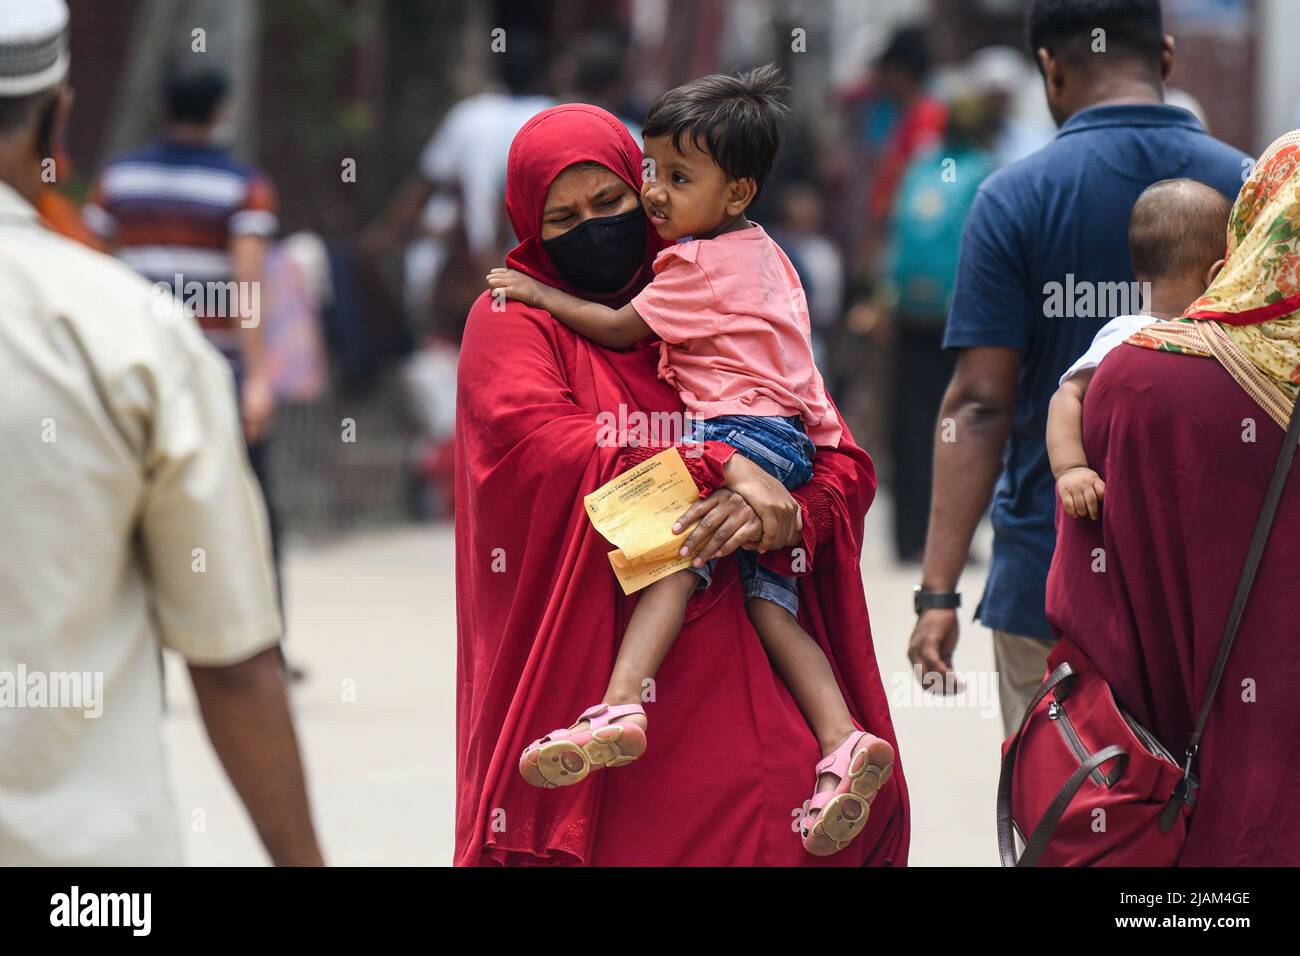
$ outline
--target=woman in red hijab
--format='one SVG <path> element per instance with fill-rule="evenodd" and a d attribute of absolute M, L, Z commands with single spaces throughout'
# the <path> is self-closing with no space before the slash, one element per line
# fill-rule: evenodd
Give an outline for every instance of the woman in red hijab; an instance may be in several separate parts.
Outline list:
<path fill-rule="evenodd" d="M 797 828 L 820 749 L 787 689 L 773 671 L 746 616 L 734 561 L 721 561 L 712 587 L 693 598 L 679 639 L 657 676 L 648 703 L 662 745 L 631 764 L 572 789 L 544 790 L 528 786 L 517 771 L 518 755 L 540 727 L 560 727 L 600 695 L 634 601 L 622 595 L 607 560 L 608 544 L 588 523 L 581 499 L 611 478 L 660 450 L 634 427 L 643 415 L 684 412 L 675 391 L 657 378 L 658 348 L 652 339 L 624 352 L 606 350 L 577 335 L 540 310 L 483 294 L 468 314 L 459 367 L 456 512 L 458 648 L 456 864 L 675 865 L 903 865 L 908 847 L 907 795 L 900 760 L 874 803 L 866 832 L 833 858 L 812 857 L 802 847 Z M 792 494 L 725 444 L 708 442 L 701 457 L 683 456 L 704 501 L 723 522 L 700 555 L 727 554 L 776 526 L 786 547 L 762 557 L 771 567 L 800 577 L 800 621 L 828 654 L 856 721 L 898 748 L 874 654 L 859 568 L 863 520 L 875 492 L 875 472 L 867 454 L 845 439 L 837 449 L 818 449 L 813 480 Z M 564 105 L 538 114 L 514 138 L 508 168 L 506 207 L 519 242 L 507 265 L 567 291 L 616 306 L 625 303 L 650 279 L 650 264 L 663 243 L 638 215 L 641 150 L 618 119 L 594 106 Z M 561 272 L 542 243 L 597 218 L 600 242 Z M 616 443 L 603 440 L 610 420 L 632 424 Z M 619 289 L 599 296 L 565 279 L 579 269 L 586 289 Z M 718 746 L 708 727 L 726 727 L 727 746 Z"/>

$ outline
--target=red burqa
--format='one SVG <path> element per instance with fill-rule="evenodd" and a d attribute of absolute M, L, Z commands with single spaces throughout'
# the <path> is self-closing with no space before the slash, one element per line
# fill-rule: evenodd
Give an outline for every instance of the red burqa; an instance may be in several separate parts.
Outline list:
<path fill-rule="evenodd" d="M 804 852 L 795 829 L 799 808 L 811 795 L 819 748 L 791 696 L 769 663 L 745 613 L 734 558 L 721 562 L 712 588 L 693 599 L 681 635 L 656 678 L 647 755 L 628 767 L 601 771 L 573 788 L 542 790 L 527 785 L 516 771 L 520 752 L 533 739 L 572 722 L 583 709 L 600 700 L 634 600 L 623 597 L 606 556 L 611 547 L 591 526 L 582 508 L 582 497 L 656 450 L 599 443 L 601 413 L 626 420 L 638 412 L 683 412 L 676 394 L 655 376 L 659 349 L 651 342 L 626 352 L 606 351 L 565 328 L 547 313 L 511 301 L 497 312 L 484 294 L 468 315 L 459 368 L 456 513 L 458 651 L 456 864 L 718 865 L 904 865 L 908 847 L 908 815 L 901 763 L 876 801 L 866 833 L 835 858 L 817 859 Z M 808 570 L 800 585 L 801 622 L 828 652 L 855 716 L 864 727 L 897 745 L 875 658 L 859 568 L 863 521 L 877 484 L 869 455 L 847 441 L 841 448 L 818 450 L 814 480 L 794 494 L 803 507 Z M 641 151 L 618 120 L 595 107 L 566 105 L 543 112 L 521 130 L 511 149 L 506 204 L 520 244 L 509 256 L 509 265 L 563 287 L 537 239 L 544 196 L 557 173 L 574 162 L 597 161 L 637 188 Z M 719 486 L 730 447 L 710 442 L 702 459 L 686 459 L 704 495 Z M 790 572 L 789 551 L 763 558 Z M 644 277 L 660 243 L 651 232 Z"/>
<path fill-rule="evenodd" d="M 1101 363 L 1085 400 L 1084 435 L 1088 459 L 1107 484 L 1101 522 L 1057 514 L 1058 539 L 1047 587 L 1047 614 L 1057 634 L 1073 640 L 1108 680 L 1119 700 L 1181 760 L 1212 670 L 1246 551 L 1280 448 L 1283 432 L 1216 361 L 1123 345 Z M 1182 860 L 1184 865 L 1300 865 L 1300 659 L 1300 479 L 1293 469 L 1199 752 L 1197 770 L 1202 784 Z"/>

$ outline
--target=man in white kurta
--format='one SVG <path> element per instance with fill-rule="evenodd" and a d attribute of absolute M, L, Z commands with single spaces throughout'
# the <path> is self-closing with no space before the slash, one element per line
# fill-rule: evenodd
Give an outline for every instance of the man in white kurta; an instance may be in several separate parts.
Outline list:
<path fill-rule="evenodd" d="M 0 0 L 0 865 L 131 865 L 180 863 L 180 821 L 171 798 L 161 738 L 160 646 L 173 649 L 188 661 L 208 732 L 273 861 L 284 863 L 320 862 L 276 647 L 281 632 L 262 501 L 250 476 L 229 369 L 189 316 L 123 265 L 51 232 L 32 208 L 71 99 L 65 84 L 67 11 L 62 0 Z"/>

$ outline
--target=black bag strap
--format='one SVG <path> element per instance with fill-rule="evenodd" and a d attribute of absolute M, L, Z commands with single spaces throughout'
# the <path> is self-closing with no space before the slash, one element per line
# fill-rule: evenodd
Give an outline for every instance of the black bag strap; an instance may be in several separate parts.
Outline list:
<path fill-rule="evenodd" d="M 1182 788 L 1190 777 L 1192 763 L 1195 757 L 1238 630 L 1269 536 L 1300 438 L 1300 400 L 1293 408 L 1288 427 L 1250 543 L 1213 670 L 1202 703 L 1195 727 L 1189 739 Z"/>
<path fill-rule="evenodd" d="M 1065 681 L 1075 679 L 1076 673 L 1068 662 L 1062 662 L 1051 673 L 1040 686 L 1026 708 L 1018 731 L 1011 739 L 1003 758 L 999 779 L 997 798 L 996 820 L 999 849 L 1003 866 L 1012 867 L 1018 865 L 1015 850 L 1011 798 L 1015 759 L 1026 726 L 1035 709 L 1052 690 Z"/>
<path fill-rule="evenodd" d="M 1054 669 L 1037 691 L 1026 710 L 1017 733 L 1012 737 L 1002 761 L 997 798 L 997 830 L 1001 862 L 1004 867 L 1031 867 L 1036 866 L 1070 803 L 1089 775 L 1105 763 L 1116 758 L 1127 760 L 1127 751 L 1116 745 L 1109 745 L 1086 757 L 1057 793 L 1027 841 L 1023 855 L 1016 858 L 1011 803 L 1015 759 L 1024 730 L 1033 712 L 1043 699 L 1059 685 L 1076 677 L 1076 673 L 1068 662 L 1063 662 Z"/>
<path fill-rule="evenodd" d="M 1020 867 L 1033 867 L 1037 865 L 1065 811 L 1089 775 L 1105 763 L 1116 758 L 1123 758 L 1126 765 L 1128 757 L 1127 751 L 1117 745 L 1109 745 L 1089 755 L 1071 775 L 1051 802 L 1031 835 L 1026 842 L 1024 853 L 1014 865 Z"/>

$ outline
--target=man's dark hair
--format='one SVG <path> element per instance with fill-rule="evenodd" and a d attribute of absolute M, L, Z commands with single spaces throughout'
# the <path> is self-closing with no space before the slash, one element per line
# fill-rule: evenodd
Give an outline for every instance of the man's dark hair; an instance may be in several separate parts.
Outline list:
<path fill-rule="evenodd" d="M 670 135 L 674 148 L 681 149 L 683 138 L 688 138 L 699 148 L 708 153 L 730 179 L 752 178 L 760 191 L 771 170 L 780 144 L 780 122 L 788 109 L 778 95 L 784 89 L 782 76 L 776 66 L 768 65 L 743 73 L 708 75 L 664 92 L 651 106 L 642 130 L 643 138 Z"/>
<path fill-rule="evenodd" d="M 1031 56 L 1037 61 L 1037 52 L 1041 47 L 1056 56 L 1078 63 L 1086 62 L 1082 55 L 1091 53 L 1095 36 L 1104 36 L 1106 56 L 1102 60 L 1119 56 L 1144 60 L 1157 67 L 1162 53 L 1164 32 L 1160 0 L 1031 0 L 1026 15 L 1026 34 Z M 1094 34 L 1099 28 L 1104 34 Z"/>
<path fill-rule="evenodd" d="M 1128 239 L 1134 277 L 1140 280 L 1202 276 L 1217 259 L 1223 258 L 1226 250 L 1228 225 L 1232 203 L 1217 189 L 1191 179 L 1180 178 L 1160 181 L 1147 188 L 1137 199 L 1130 216 Z"/>
<path fill-rule="evenodd" d="M 228 95 L 229 85 L 226 75 L 215 68 L 187 71 L 176 68 L 170 68 L 164 81 L 164 102 L 167 120 L 175 122 L 205 124 L 213 119 Z"/>
<path fill-rule="evenodd" d="M 909 26 L 898 29 L 892 36 L 886 47 L 876 60 L 876 69 L 888 68 L 900 71 L 911 77 L 918 85 L 925 83 L 931 72 L 933 63 L 925 28 L 916 26 Z"/>
<path fill-rule="evenodd" d="M 538 83 L 544 72 L 548 61 L 545 42 L 539 35 L 530 31 L 512 31 L 508 38 L 505 52 L 495 55 L 500 58 L 500 77 L 512 95 L 519 96 L 536 91 Z"/>
<path fill-rule="evenodd" d="M 598 31 L 585 36 L 580 40 L 575 58 L 574 84 L 579 95 L 594 98 L 606 94 L 622 75 L 626 60 L 627 48 L 621 38 L 609 31 Z"/>

